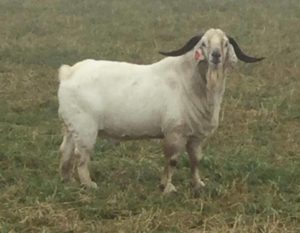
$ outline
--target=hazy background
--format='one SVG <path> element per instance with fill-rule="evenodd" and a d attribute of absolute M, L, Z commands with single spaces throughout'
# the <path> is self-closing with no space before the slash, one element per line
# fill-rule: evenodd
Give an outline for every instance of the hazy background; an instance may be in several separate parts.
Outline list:
<path fill-rule="evenodd" d="M 266 0 L 240 1 L 194 0 L 143 1 L 133 0 L 122 1 L 80 0 L 0 0 L 0 231 L 5 232 L 212 232 L 270 232 L 274 233 L 291 232 L 300 232 L 300 4 L 299 0 Z M 175 196 L 163 197 L 158 188 L 161 169 L 164 163 L 160 144 L 148 141 L 122 143 L 118 148 L 99 140 L 91 167 L 92 175 L 99 187 L 98 191 L 83 190 L 78 184 L 64 185 L 60 182 L 58 171 L 58 149 L 62 139 L 61 125 L 57 115 L 57 70 L 61 64 L 72 64 L 86 58 L 117 60 L 139 63 L 152 63 L 162 58 L 157 51 L 174 49 L 182 45 L 192 36 L 211 27 L 220 28 L 237 40 L 246 53 L 255 56 L 266 56 L 267 60 L 256 64 L 238 64 L 229 76 L 221 114 L 220 127 L 204 148 L 205 156 L 199 168 L 207 186 L 198 198 L 193 195 L 190 188 L 190 174 L 187 156 L 182 156 L 173 180 L 179 191 Z"/>

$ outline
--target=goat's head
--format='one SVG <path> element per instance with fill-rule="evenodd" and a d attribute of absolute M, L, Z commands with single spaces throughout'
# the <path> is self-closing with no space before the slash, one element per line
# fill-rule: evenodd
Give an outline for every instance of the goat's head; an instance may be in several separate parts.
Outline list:
<path fill-rule="evenodd" d="M 193 37 L 181 48 L 177 50 L 169 52 L 160 52 L 160 54 L 167 56 L 179 56 L 184 54 L 192 50 L 194 51 L 194 59 L 197 61 L 206 60 L 211 67 L 214 68 L 222 67 L 222 66 L 235 63 L 238 59 L 247 63 L 257 62 L 265 58 L 257 58 L 248 56 L 244 54 L 235 40 L 231 37 L 226 35 L 222 30 L 218 29 L 210 29 L 203 34 L 197 35 Z"/>

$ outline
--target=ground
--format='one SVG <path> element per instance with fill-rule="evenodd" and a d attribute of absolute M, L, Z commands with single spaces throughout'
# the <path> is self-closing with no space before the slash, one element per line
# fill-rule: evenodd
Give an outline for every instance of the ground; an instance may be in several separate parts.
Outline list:
<path fill-rule="evenodd" d="M 0 0 L 0 212 L 0 229 L 3 233 L 26 232 L 116 232 L 124 233 L 145 232 L 242 232 L 275 233 L 300 232 L 300 7 L 299 0 L 233 1 L 195 0 L 151 1 L 141 0 L 113 1 L 93 0 L 84 1 L 76 0 Z M 117 60 L 139 63 L 150 63 L 161 59 L 158 50 L 171 50 L 183 45 L 192 35 L 212 27 L 220 28 L 235 38 L 249 55 L 267 57 L 265 61 L 255 64 L 238 64 L 230 73 L 221 113 L 220 127 L 204 147 L 205 156 L 200 166 L 201 173 L 207 185 L 196 197 L 191 190 L 189 164 L 186 154 L 182 155 L 174 180 L 179 193 L 169 196 L 162 196 L 158 187 L 160 174 L 164 162 L 160 144 L 156 141 L 131 141 L 117 146 L 98 140 L 91 167 L 92 176 L 100 188 L 96 191 L 86 190 L 77 184 L 62 184 L 58 174 L 58 149 L 62 139 L 61 123 L 57 115 L 57 70 L 61 64 L 71 64 L 86 58 Z"/>

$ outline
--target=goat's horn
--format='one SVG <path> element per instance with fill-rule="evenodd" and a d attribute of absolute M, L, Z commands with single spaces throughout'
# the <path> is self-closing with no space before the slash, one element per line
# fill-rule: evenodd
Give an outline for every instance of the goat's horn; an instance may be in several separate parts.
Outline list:
<path fill-rule="evenodd" d="M 260 61 L 264 59 L 264 57 L 259 58 L 251 57 L 245 54 L 244 53 L 240 48 L 236 41 L 231 37 L 228 37 L 229 39 L 230 44 L 233 46 L 235 52 L 237 57 L 238 57 L 238 59 L 247 63 L 251 63 Z"/>
<path fill-rule="evenodd" d="M 202 35 L 199 35 L 192 37 L 183 47 L 177 50 L 176 50 L 169 52 L 165 52 L 159 51 L 160 54 L 167 56 L 179 56 L 184 54 L 188 52 L 193 49 L 198 42 L 199 42 L 202 37 Z"/>

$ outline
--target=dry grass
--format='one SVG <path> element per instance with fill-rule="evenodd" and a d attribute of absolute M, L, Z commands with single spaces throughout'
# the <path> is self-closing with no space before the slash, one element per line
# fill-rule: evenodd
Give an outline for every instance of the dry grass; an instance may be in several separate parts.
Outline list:
<path fill-rule="evenodd" d="M 231 0 L 221 1 L 200 0 L 146 1 L 130 0 L 126 1 L 32 0 L 0 0 L 0 210 L 0 229 L 3 233 L 14 232 L 112 232 L 126 233 L 143 232 L 214 232 L 292 233 L 300 232 L 300 76 L 300 6 L 298 0 L 235 1 Z M 121 60 L 138 63 L 150 63 L 161 58 L 156 51 L 175 48 L 196 32 L 211 27 L 218 27 L 234 36 L 248 54 L 266 56 L 268 60 L 256 65 L 240 64 L 229 76 L 223 108 L 221 126 L 205 147 L 205 157 L 201 165 L 201 171 L 208 185 L 197 198 L 190 191 L 188 160 L 184 154 L 180 161 L 180 168 L 174 177 L 180 193 L 169 197 L 163 197 L 158 188 L 159 176 L 163 162 L 160 145 L 154 142 L 128 142 L 115 147 L 105 142 L 98 142 L 92 166 L 93 176 L 101 189 L 94 191 L 82 190 L 79 185 L 63 185 L 58 178 L 58 149 L 61 139 L 60 123 L 57 117 L 57 86 L 56 69 L 63 63 L 71 64 L 85 58 Z"/>

